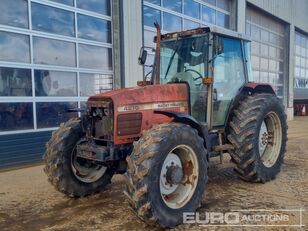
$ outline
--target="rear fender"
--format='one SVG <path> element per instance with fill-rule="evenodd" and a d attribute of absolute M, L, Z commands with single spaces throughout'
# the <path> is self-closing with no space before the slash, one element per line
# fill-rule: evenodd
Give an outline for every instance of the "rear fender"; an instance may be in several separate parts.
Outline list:
<path fill-rule="evenodd" d="M 243 88 L 242 90 L 243 92 L 252 94 L 259 93 L 264 93 L 275 94 L 275 92 L 274 88 L 271 84 L 265 83 L 246 83 Z"/>

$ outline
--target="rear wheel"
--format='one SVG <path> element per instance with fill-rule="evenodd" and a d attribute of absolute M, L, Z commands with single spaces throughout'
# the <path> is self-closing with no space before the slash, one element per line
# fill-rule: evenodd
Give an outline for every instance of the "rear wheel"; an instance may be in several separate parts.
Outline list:
<path fill-rule="evenodd" d="M 126 188 L 125 193 L 132 209 L 142 220 L 151 225 L 158 225 L 164 227 L 173 227 L 183 222 L 183 212 L 193 212 L 197 209 L 201 202 L 207 179 L 207 166 L 206 151 L 203 145 L 203 140 L 198 134 L 196 130 L 187 125 L 175 123 L 158 125 L 149 130 L 144 132 L 142 137 L 134 145 L 134 149 L 131 155 L 127 157 L 128 169 L 126 176 Z"/>
<path fill-rule="evenodd" d="M 92 161 L 77 157 L 76 154 L 76 146 L 81 139 L 85 134 L 83 133 L 80 119 L 74 118 L 63 124 L 62 123 L 58 130 L 54 132 L 50 140 L 46 146 L 46 152 L 44 156 L 45 165 L 44 170 L 48 177 L 48 179 L 57 190 L 71 197 L 81 197 L 101 191 L 108 184 L 109 184 L 114 173 L 114 169 L 100 165 Z"/>
<path fill-rule="evenodd" d="M 274 178 L 280 170 L 286 149 L 287 133 L 287 128 L 286 117 L 283 106 L 279 99 L 274 95 L 270 94 L 255 94 L 257 95 L 249 96 L 242 101 L 239 106 L 234 112 L 234 116 L 230 124 L 230 133 L 228 136 L 229 141 L 233 144 L 235 149 L 230 151 L 233 161 L 237 164 L 235 169 L 241 178 L 247 181 L 265 182 Z"/>

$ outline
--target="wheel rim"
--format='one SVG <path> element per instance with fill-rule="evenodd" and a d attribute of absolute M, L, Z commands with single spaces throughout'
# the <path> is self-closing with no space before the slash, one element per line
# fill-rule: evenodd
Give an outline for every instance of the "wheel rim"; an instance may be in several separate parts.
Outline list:
<path fill-rule="evenodd" d="M 77 157 L 76 152 L 76 147 L 78 143 L 77 143 L 72 152 L 71 164 L 71 168 L 73 173 L 76 178 L 82 182 L 87 183 L 92 183 L 100 179 L 105 173 L 107 169 L 107 167 L 93 163 L 93 161 L 87 160 L 83 158 Z"/>
<path fill-rule="evenodd" d="M 161 171 L 160 176 L 160 190 L 161 196 L 164 202 L 169 208 L 178 209 L 186 205 L 193 195 L 197 185 L 198 179 L 198 169 L 199 169 L 197 157 L 193 149 L 186 145 L 178 145 L 169 153 L 164 161 Z"/>
<path fill-rule="evenodd" d="M 259 153 L 261 157 L 262 157 L 265 151 L 267 145 L 268 137 L 268 132 L 267 127 L 264 121 L 263 120 L 260 128 L 259 137 Z"/>
<path fill-rule="evenodd" d="M 282 139 L 282 129 L 280 120 L 278 116 L 275 112 L 271 112 L 266 115 L 264 120 L 261 125 L 259 135 L 259 152 L 261 159 L 263 163 L 266 167 L 272 167 L 276 162 L 279 156 L 281 147 Z"/>

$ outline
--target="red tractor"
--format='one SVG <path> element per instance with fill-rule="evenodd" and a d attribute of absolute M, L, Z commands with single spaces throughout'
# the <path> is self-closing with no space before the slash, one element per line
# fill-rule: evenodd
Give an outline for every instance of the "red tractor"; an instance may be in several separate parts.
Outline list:
<path fill-rule="evenodd" d="M 200 205 L 208 177 L 207 171 L 210 157 L 221 156 L 225 153 L 229 153 L 239 177 L 246 181 L 263 183 L 273 179 L 280 170 L 286 149 L 287 133 L 286 115 L 280 99 L 276 95 L 270 84 L 248 82 L 251 77 L 249 40 L 237 33 L 209 27 L 161 35 L 159 24 L 157 28 L 155 58 L 151 79 L 138 82 L 138 87 L 115 90 L 93 96 L 88 99 L 86 113 L 80 118 L 71 119 L 54 132 L 51 139 L 48 143 L 45 155 L 45 171 L 49 180 L 56 189 L 71 197 L 82 197 L 101 191 L 108 184 L 115 173 L 125 173 L 126 183 L 125 194 L 132 210 L 146 223 L 166 227 L 173 227 L 183 222 L 183 212 L 194 212 Z M 145 64 L 147 49 L 142 47 L 139 59 L 139 64 Z"/>

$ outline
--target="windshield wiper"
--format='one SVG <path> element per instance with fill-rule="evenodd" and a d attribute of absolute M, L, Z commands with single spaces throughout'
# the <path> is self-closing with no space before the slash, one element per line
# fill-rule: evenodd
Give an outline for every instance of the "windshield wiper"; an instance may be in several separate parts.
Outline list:
<path fill-rule="evenodd" d="M 173 52 L 167 67 L 166 73 L 164 77 L 164 79 L 166 79 L 170 69 L 172 62 L 177 51 L 179 46 L 177 45 L 174 51 Z"/>

